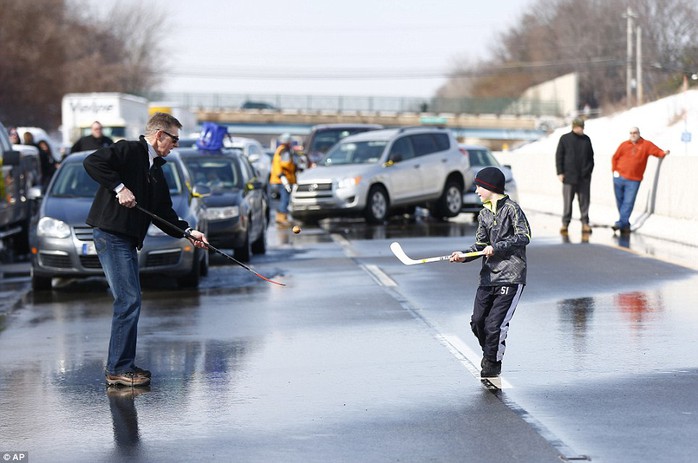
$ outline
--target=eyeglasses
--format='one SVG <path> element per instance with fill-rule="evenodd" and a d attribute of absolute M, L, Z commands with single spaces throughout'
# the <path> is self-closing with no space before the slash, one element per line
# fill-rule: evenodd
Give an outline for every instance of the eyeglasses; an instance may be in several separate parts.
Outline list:
<path fill-rule="evenodd" d="M 171 134 L 166 131 L 161 129 L 161 131 L 167 135 L 172 139 L 174 144 L 177 144 L 180 138 Z"/>
<path fill-rule="evenodd" d="M 635 134 L 639 134 L 639 132 L 637 131 L 632 131 L 628 133 L 631 135 Z"/>

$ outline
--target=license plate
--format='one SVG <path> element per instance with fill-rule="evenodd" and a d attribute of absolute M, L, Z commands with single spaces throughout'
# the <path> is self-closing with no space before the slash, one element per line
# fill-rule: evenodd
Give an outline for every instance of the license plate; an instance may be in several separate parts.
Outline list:
<path fill-rule="evenodd" d="M 95 255 L 97 254 L 95 246 L 93 242 L 89 242 L 87 243 L 83 243 L 82 246 L 81 251 L 81 255 Z"/>

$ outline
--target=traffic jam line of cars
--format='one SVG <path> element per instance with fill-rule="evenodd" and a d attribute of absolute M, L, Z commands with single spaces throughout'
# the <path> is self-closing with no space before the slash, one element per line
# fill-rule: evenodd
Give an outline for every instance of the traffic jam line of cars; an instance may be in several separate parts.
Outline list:
<path fill-rule="evenodd" d="M 425 207 L 436 220 L 454 217 L 463 212 L 477 214 L 483 206 L 475 193 L 474 177 L 485 166 L 497 166 L 505 173 L 507 194 L 518 201 L 516 183 L 509 167 L 501 165 L 485 146 L 458 144 L 450 130 L 432 127 L 409 127 L 389 129 L 367 124 L 327 124 L 312 128 L 306 144 L 306 150 L 314 152 L 310 166 L 299 174 L 291 196 L 291 210 L 293 217 L 306 223 L 314 223 L 325 218 L 348 216 L 364 217 L 370 224 L 381 224 L 395 214 L 414 213 L 417 207 Z M 254 139 L 228 136 L 219 150 L 202 150 L 185 141 L 169 155 L 163 168 L 175 209 L 180 217 L 204 233 L 214 247 L 232 250 L 237 261 L 248 262 L 253 254 L 266 254 L 266 230 L 270 222 L 270 197 L 269 175 L 271 160 L 259 142 Z M 91 228 L 84 223 L 98 186 L 85 171 L 82 162 L 89 152 L 71 154 L 65 159 L 43 196 L 39 187 L 32 188 L 29 197 L 42 200 L 38 214 L 33 217 L 29 238 L 32 266 L 32 285 L 35 290 L 50 290 L 54 277 L 79 278 L 104 275 L 94 248 Z M 186 240 L 170 237 L 152 224 L 138 257 L 142 275 L 157 274 L 175 278 L 181 287 L 197 287 L 201 277 L 208 273 L 209 253 L 194 247 Z"/>
<path fill-rule="evenodd" d="M 217 151 L 186 149 L 171 152 L 163 166 L 163 171 L 169 187 L 175 212 L 193 227 L 205 233 L 214 246 L 233 250 L 237 260 L 248 262 L 252 253 L 261 254 L 266 252 L 266 228 L 269 222 L 269 204 L 265 183 L 257 178 L 257 172 L 239 151 L 225 148 Z M 98 186 L 85 170 L 82 162 L 91 152 L 73 153 L 64 160 L 43 196 L 39 188 L 34 188 L 30 196 L 42 200 L 39 212 L 34 217 L 29 238 L 32 268 L 32 288 L 39 291 L 52 289 L 53 277 L 78 278 L 104 275 L 95 250 L 91 227 L 85 224 L 85 220 Z M 139 267 L 142 275 L 155 274 L 176 278 L 181 287 L 197 287 L 201 276 L 208 274 L 209 252 L 192 246 L 188 240 L 172 238 L 152 224 L 139 254 Z"/>

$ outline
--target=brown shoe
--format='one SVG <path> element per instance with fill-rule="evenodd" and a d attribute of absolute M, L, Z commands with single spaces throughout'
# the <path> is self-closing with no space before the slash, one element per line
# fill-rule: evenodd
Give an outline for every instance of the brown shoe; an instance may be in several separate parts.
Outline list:
<path fill-rule="evenodd" d="M 583 224 L 582 227 L 582 233 L 588 234 L 592 233 L 592 228 L 591 226 L 587 224 Z"/>
<path fill-rule="evenodd" d="M 560 234 L 566 235 L 567 233 L 568 235 L 568 227 L 567 225 L 563 225 L 560 229 Z"/>
<path fill-rule="evenodd" d="M 134 366 L 134 372 L 142 376 L 144 376 L 148 378 L 151 378 L 151 371 L 145 369 L 139 368 L 141 367 Z"/>
<path fill-rule="evenodd" d="M 107 385 L 112 386 L 118 386 L 139 387 L 146 386 L 150 384 L 150 378 L 133 372 L 128 372 L 114 375 L 110 374 L 106 374 L 106 379 Z"/>

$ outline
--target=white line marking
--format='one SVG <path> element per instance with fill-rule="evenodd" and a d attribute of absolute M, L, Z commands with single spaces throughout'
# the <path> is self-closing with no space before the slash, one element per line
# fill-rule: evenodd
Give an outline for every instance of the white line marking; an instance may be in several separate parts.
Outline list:
<path fill-rule="evenodd" d="M 368 265 L 362 265 L 361 267 L 369 273 L 374 279 L 380 285 L 388 287 L 394 287 L 398 284 L 384 272 L 376 265 L 372 264 Z"/>
<path fill-rule="evenodd" d="M 437 333 L 436 336 L 449 350 L 472 375 L 478 379 L 480 379 L 480 369 L 475 365 L 479 365 L 480 361 L 480 356 L 478 355 L 458 337 L 455 335 L 449 335 Z M 501 389 L 513 389 L 513 386 L 501 376 L 496 379 L 491 379 L 490 381 L 497 385 Z"/>
<path fill-rule="evenodd" d="M 350 258 L 356 257 L 356 254 L 351 247 L 351 242 L 343 236 L 337 233 L 334 233 L 329 235 L 332 239 L 332 240 L 339 244 L 342 248 L 346 256 Z"/>

